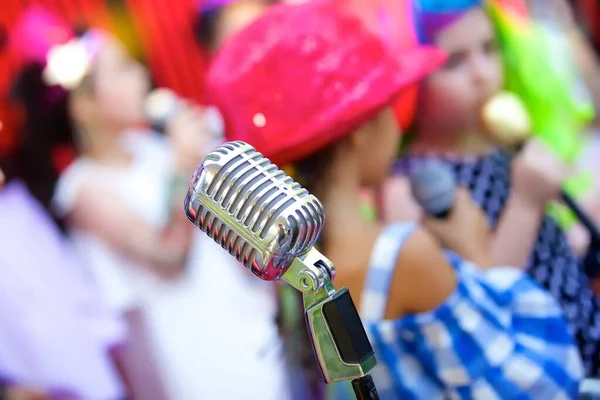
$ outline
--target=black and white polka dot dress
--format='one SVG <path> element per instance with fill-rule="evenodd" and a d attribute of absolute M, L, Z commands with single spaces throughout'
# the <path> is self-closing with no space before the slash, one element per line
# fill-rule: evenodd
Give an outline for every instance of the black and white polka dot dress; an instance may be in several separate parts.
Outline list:
<path fill-rule="evenodd" d="M 596 297 L 591 290 L 587 276 L 583 273 L 581 262 L 570 249 L 565 234 L 552 218 L 544 217 L 528 266 L 529 274 L 540 284 L 548 289 L 560 303 L 577 340 L 585 365 L 588 376 L 600 376 L 600 298 Z M 475 202 L 479 204 L 488 216 L 491 226 L 495 228 L 510 193 L 510 171 L 511 155 L 504 152 L 495 152 L 486 156 L 468 159 L 448 158 L 444 159 L 455 171 L 459 184 L 470 189 Z M 394 174 L 406 174 L 416 165 L 429 157 L 408 156 L 394 164 Z"/>

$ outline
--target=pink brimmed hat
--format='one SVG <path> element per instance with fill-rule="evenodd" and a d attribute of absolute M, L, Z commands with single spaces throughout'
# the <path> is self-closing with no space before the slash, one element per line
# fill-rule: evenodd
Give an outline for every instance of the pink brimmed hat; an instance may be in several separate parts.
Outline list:
<path fill-rule="evenodd" d="M 427 76 L 445 62 L 445 54 L 436 48 L 420 47 L 394 55 L 377 36 L 367 30 L 360 21 L 329 1 L 314 0 L 299 5 L 282 4 L 272 7 L 260 18 L 229 41 L 217 55 L 208 74 L 208 94 L 224 116 L 227 140 L 242 140 L 251 144 L 274 162 L 283 165 L 297 161 L 339 140 L 392 104 L 396 97 L 403 89 Z"/>

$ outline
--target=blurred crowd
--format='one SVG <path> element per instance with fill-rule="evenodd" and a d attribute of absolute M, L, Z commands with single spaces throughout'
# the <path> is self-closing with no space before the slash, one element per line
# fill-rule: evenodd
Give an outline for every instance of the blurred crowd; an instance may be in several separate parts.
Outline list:
<path fill-rule="evenodd" d="M 355 398 L 348 382 L 325 384 L 306 331 L 301 294 L 282 282 L 262 282 L 190 222 L 182 210 L 190 179 L 205 155 L 225 141 L 247 141 L 320 199 L 328 219 L 317 246 L 336 266 L 335 287 L 349 287 L 378 360 L 373 374 L 381 399 L 571 399 L 600 397 L 600 258 L 600 180 L 600 135 L 596 116 L 600 100 L 600 4 L 590 1 L 546 0 L 250 0 L 4 1 L 0 6 L 0 342 L 0 400 L 100 400 L 295 399 L 336 400 Z M 424 199 L 417 194 L 413 177 L 431 163 L 443 166 L 458 184 L 451 209 L 435 209 L 441 183 L 430 182 Z M 562 203 L 565 191 L 589 217 L 586 225 Z"/>

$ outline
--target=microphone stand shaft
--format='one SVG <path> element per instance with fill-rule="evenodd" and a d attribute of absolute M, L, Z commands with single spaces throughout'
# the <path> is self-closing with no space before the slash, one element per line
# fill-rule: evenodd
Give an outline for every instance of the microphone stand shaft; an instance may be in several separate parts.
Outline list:
<path fill-rule="evenodd" d="M 376 389 L 374 382 L 371 376 L 367 374 L 367 375 L 352 380 L 352 384 L 357 400 L 379 400 L 379 396 Z"/>
<path fill-rule="evenodd" d="M 590 234 L 590 245 L 586 256 L 583 261 L 583 268 L 585 273 L 589 278 L 593 279 L 600 275 L 599 263 L 600 255 L 597 250 L 600 245 L 600 232 L 597 226 L 589 216 L 573 198 L 563 191 L 561 194 L 561 198 L 568 207 L 576 216 L 579 221 Z"/>
<path fill-rule="evenodd" d="M 586 229 L 590 234 L 592 240 L 600 241 L 600 232 L 595 224 L 588 215 L 574 199 L 570 195 L 563 191 L 561 194 L 561 198 L 568 207 L 576 216 L 579 221 Z"/>

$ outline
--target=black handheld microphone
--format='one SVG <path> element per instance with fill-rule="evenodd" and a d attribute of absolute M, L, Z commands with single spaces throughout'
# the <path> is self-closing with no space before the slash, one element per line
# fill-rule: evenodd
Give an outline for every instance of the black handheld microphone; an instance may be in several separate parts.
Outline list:
<path fill-rule="evenodd" d="M 455 176 L 450 168 L 442 162 L 435 160 L 426 160 L 415 167 L 410 175 L 411 188 L 413 196 L 417 202 L 428 215 L 437 218 L 446 218 L 451 211 L 455 203 L 457 190 L 457 184 Z"/>
<path fill-rule="evenodd" d="M 223 144 L 207 155 L 193 176 L 185 202 L 185 212 L 189 220 L 260 278 L 269 281 L 282 279 L 303 293 L 305 317 L 312 344 L 326 383 L 352 379 L 356 395 L 360 399 L 379 399 L 372 380 L 368 373 L 376 364 L 375 355 L 348 289 L 335 290 L 332 283 L 335 276 L 335 268 L 332 262 L 314 248 L 325 222 L 324 211 L 320 201 L 247 143 L 237 141 Z"/>
<path fill-rule="evenodd" d="M 455 176 L 449 167 L 440 161 L 428 160 L 418 165 L 410 175 L 412 193 L 414 198 L 427 214 L 436 218 L 446 218 L 454 206 L 457 188 L 457 184 Z M 594 222 L 574 199 L 563 190 L 561 193 L 561 197 L 566 206 L 574 213 L 580 222 L 590 234 L 591 243 L 590 250 L 583 261 L 583 268 L 588 276 L 593 278 L 599 275 L 600 251 L 593 251 L 600 248 L 600 232 Z"/>

